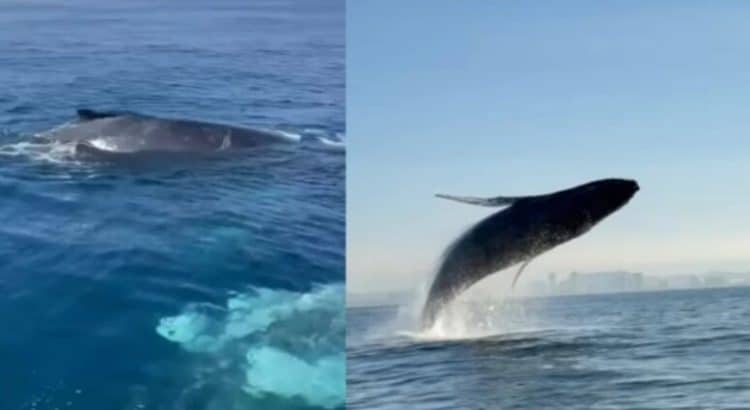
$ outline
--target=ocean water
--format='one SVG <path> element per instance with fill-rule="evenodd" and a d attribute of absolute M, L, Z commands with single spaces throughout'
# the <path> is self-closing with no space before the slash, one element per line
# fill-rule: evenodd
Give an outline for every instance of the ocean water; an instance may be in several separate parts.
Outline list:
<path fill-rule="evenodd" d="M 344 2 L 339 0 L 174 2 L 0 1 L 0 324 L 0 409 L 299 409 L 344 407 L 344 169 Z M 42 141 L 34 135 L 74 119 L 76 107 L 104 110 L 129 110 L 156 115 L 241 124 L 282 130 L 300 141 L 288 146 L 210 157 L 157 157 L 147 161 L 97 162 L 76 157 L 69 146 Z"/>
<path fill-rule="evenodd" d="M 392 307 L 358 308 L 349 309 L 348 370 L 348 409 L 541 409 L 554 408 L 579 409 L 750 409 L 750 288 L 725 288 L 719 289 L 583 296 L 519 300 L 495 304 L 474 304 L 461 306 L 463 323 L 453 323 L 439 331 L 414 332 L 409 308 Z"/>

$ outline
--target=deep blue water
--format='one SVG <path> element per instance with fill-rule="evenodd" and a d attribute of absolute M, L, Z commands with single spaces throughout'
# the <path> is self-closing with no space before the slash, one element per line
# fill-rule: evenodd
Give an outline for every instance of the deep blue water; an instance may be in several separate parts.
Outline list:
<path fill-rule="evenodd" d="M 358 308 L 349 310 L 348 367 L 348 409 L 551 409 L 745 409 L 750 407 L 750 288 L 720 289 L 567 297 L 509 302 L 498 305 L 473 305 L 468 311 L 474 323 L 464 324 L 463 330 L 438 336 L 405 332 L 409 325 L 396 308 Z"/>
<path fill-rule="evenodd" d="M 344 3 L 338 0 L 176 2 L 72 0 L 63 5 L 42 1 L 0 1 L 0 324 L 0 409 L 221 409 L 341 407 L 343 399 L 344 287 L 344 150 L 327 142 L 344 137 Z M 216 158 L 165 158 L 145 163 L 108 163 L 77 159 L 67 146 L 37 142 L 32 135 L 72 120 L 77 107 L 136 111 L 149 114 L 269 127 L 301 136 L 298 144 Z"/>

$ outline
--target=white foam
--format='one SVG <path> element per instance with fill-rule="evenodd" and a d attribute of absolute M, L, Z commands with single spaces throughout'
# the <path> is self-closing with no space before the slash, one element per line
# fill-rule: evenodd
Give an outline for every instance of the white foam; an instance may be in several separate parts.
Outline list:
<path fill-rule="evenodd" d="M 46 139 L 46 136 L 57 131 L 73 126 L 74 122 L 66 122 L 48 130 L 34 135 L 35 139 L 20 141 L 0 146 L 0 155 L 26 157 L 44 162 L 59 163 L 67 163 L 74 162 L 75 147 L 73 143 L 63 143 Z"/>
<path fill-rule="evenodd" d="M 323 407 L 332 408 L 341 405 L 345 396 L 346 361 L 343 353 L 324 356 L 311 363 L 282 350 L 266 346 L 249 349 L 247 355 L 248 368 L 246 372 L 246 380 L 245 391 L 252 395 L 261 397 L 269 392 L 288 397 L 300 396 L 304 398 L 310 404 Z"/>
<path fill-rule="evenodd" d="M 283 138 L 294 142 L 298 142 L 302 140 L 302 135 L 298 133 L 276 129 L 262 129 L 263 131 L 275 134 Z"/>
<path fill-rule="evenodd" d="M 179 315 L 162 318 L 156 328 L 156 332 L 166 339 L 178 344 L 188 351 L 216 355 L 217 361 L 240 360 L 245 361 L 244 391 L 253 396 L 273 395 L 285 398 L 299 398 L 312 405 L 329 408 L 343 405 L 345 397 L 345 355 L 344 351 L 345 323 L 344 289 L 342 284 L 319 286 L 309 293 L 259 288 L 233 295 L 227 300 L 225 314 L 216 315 L 204 305 L 190 305 Z M 241 345 L 245 357 L 236 357 L 236 349 L 227 347 Z"/>
<path fill-rule="evenodd" d="M 179 344 L 188 351 L 197 352 L 214 352 L 218 350 L 222 347 L 223 343 L 214 336 L 206 333 L 209 331 L 210 318 L 205 315 L 198 312 L 186 312 L 184 314 L 172 317 L 162 318 L 156 331 L 162 336 L 174 342 Z"/>
<path fill-rule="evenodd" d="M 21 141 L 16 143 L 0 146 L 0 155 L 15 157 L 26 157 L 44 162 L 57 163 L 74 163 L 75 147 L 74 143 L 65 143 L 53 141 Z"/>

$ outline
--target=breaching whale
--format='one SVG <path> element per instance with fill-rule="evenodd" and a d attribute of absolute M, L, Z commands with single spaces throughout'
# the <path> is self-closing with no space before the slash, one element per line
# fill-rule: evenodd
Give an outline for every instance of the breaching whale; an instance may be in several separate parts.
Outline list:
<path fill-rule="evenodd" d="M 476 205 L 494 207 L 507 206 L 507 208 L 489 216 L 472 227 L 455 241 L 446 251 L 429 291 L 422 313 L 422 327 L 426 329 L 431 327 L 444 306 L 449 303 L 462 292 L 484 277 L 516 264 L 520 266 L 512 282 L 514 286 L 521 273 L 530 260 L 560 244 L 584 234 L 592 227 L 627 203 L 639 189 L 637 181 L 622 179 L 603 179 L 553 193 L 535 196 L 482 198 L 453 196 L 438 194 L 438 197 Z"/>
<path fill-rule="evenodd" d="M 130 112 L 103 112 L 86 109 L 78 109 L 78 121 L 66 126 L 57 128 L 40 135 L 55 141 L 75 143 L 76 153 L 109 155 L 107 154 L 125 154 L 141 152 L 212 152 L 238 148 L 246 148 L 293 141 L 286 134 L 271 130 L 262 130 L 244 127 L 184 119 L 162 118 Z"/>

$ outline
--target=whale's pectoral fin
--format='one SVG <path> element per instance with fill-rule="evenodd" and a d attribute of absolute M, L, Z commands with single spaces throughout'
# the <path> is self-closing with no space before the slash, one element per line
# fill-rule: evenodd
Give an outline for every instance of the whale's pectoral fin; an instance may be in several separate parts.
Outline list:
<path fill-rule="evenodd" d="M 122 115 L 122 113 L 114 112 L 102 112 L 89 109 L 78 109 L 77 112 L 79 119 L 84 120 L 93 120 L 103 118 L 113 117 L 117 116 Z"/>
<path fill-rule="evenodd" d="M 499 197 L 489 198 L 469 197 L 440 194 L 436 194 L 436 197 L 476 205 L 490 207 L 509 206 L 522 199 L 527 197 Z"/>
<path fill-rule="evenodd" d="M 526 267 L 532 259 L 528 259 L 521 264 L 518 271 L 513 279 L 511 288 L 514 289 L 517 282 L 521 274 Z"/>

